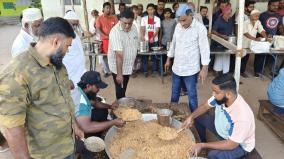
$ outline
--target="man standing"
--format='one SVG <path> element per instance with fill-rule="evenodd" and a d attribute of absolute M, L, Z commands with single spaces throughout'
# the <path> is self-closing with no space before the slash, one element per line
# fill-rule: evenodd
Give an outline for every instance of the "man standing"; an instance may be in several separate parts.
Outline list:
<path fill-rule="evenodd" d="M 236 81 L 232 75 L 227 74 L 216 77 L 212 82 L 212 86 L 213 96 L 206 102 L 195 110 L 185 121 L 181 127 L 184 128 L 191 126 L 194 118 L 196 122 L 195 125 L 199 125 L 203 129 L 204 129 L 203 133 L 199 133 L 200 138 L 201 142 L 193 146 L 191 150 L 193 154 L 197 155 L 202 149 L 210 149 L 207 158 L 210 159 L 234 159 L 241 158 L 246 155 L 250 152 L 255 148 L 255 124 L 254 115 L 250 107 L 243 98 L 242 96 L 237 93 L 236 86 Z M 220 141 L 211 142 L 207 142 L 206 137 L 206 128 L 218 137 Z M 215 116 L 210 115 L 206 113 L 210 108 L 215 108 Z"/>
<path fill-rule="evenodd" d="M 252 22 L 248 22 L 246 21 L 250 21 L 250 17 L 251 13 L 254 9 L 255 7 L 255 3 L 257 3 L 253 0 L 246 0 L 245 3 L 244 21 L 245 25 L 244 30 L 248 31 L 250 31 L 257 28 L 258 27 L 254 27 L 249 30 L 247 26 Z M 249 59 L 250 54 L 248 54 L 242 58 L 241 63 L 241 73 L 240 75 L 245 78 L 248 78 L 248 76 L 245 72 L 246 68 L 246 65 Z M 230 68 L 230 72 L 234 72 L 235 64 L 234 66 L 235 60 L 235 56 L 231 56 L 231 59 L 230 64 L 231 62 Z M 246 37 L 245 37 L 243 45 L 244 48 L 249 48 L 250 46 L 250 41 L 247 40 Z M 237 32 L 238 22 L 239 16 L 237 14 L 236 19 L 235 25 L 235 29 Z M 262 30 L 258 30 L 259 33 L 263 31 Z M 257 23 L 260 23 L 256 25 L 258 25 L 261 23 L 259 22 Z"/>
<path fill-rule="evenodd" d="M 134 17 L 134 13 L 130 10 L 126 10 L 125 12 L 121 13 L 121 18 L 118 24 L 114 26 L 110 33 L 110 44 L 108 56 L 110 67 L 115 85 L 116 97 L 118 99 L 125 97 L 125 94 L 130 75 L 132 74 L 134 62 L 137 54 L 138 42 L 138 33 L 136 28 L 133 24 Z"/>
<path fill-rule="evenodd" d="M 126 9 L 126 4 L 124 3 L 119 3 L 119 7 L 118 11 L 119 9 L 119 14 L 117 14 L 117 19 L 119 20 L 121 17 L 121 13 L 125 11 Z"/>
<path fill-rule="evenodd" d="M 268 38 L 272 38 L 273 36 L 278 34 L 283 35 L 284 35 L 284 30 L 283 26 L 282 17 L 277 13 L 279 5 L 279 0 L 269 0 L 268 5 L 268 10 L 260 15 L 259 19 L 263 27 L 267 34 Z M 259 54 L 255 55 L 254 69 L 255 71 L 255 77 L 259 77 L 262 73 L 262 69 L 264 62 L 265 56 L 267 55 L 263 54 Z"/>
<path fill-rule="evenodd" d="M 148 42 L 149 46 L 149 48 L 155 47 L 159 45 L 158 42 L 159 38 L 158 40 L 161 24 L 161 19 L 154 15 L 155 9 L 155 5 L 151 3 L 150 2 L 147 6 L 147 13 L 148 15 L 143 17 L 141 21 L 141 29 L 140 27 L 141 35 L 141 41 L 145 41 Z M 143 60 L 143 66 L 144 76 L 147 77 L 148 77 L 148 62 L 149 56 L 145 55 L 142 56 Z M 157 74 L 157 57 L 155 56 L 151 56 L 153 63 L 152 68 L 153 74 Z"/>
<path fill-rule="evenodd" d="M 143 16 L 143 12 L 144 8 L 143 9 L 143 4 L 139 4 L 141 3 L 137 4 L 138 10 L 138 16 L 142 17 Z"/>
<path fill-rule="evenodd" d="M 20 32 L 14 41 L 12 47 L 11 51 L 12 57 L 15 57 L 21 53 L 22 53 L 28 49 L 31 43 L 36 41 L 35 37 L 36 38 L 38 34 L 38 29 L 43 20 L 43 18 L 40 9 L 36 8 L 29 8 L 22 11 L 23 18 L 22 19 L 22 27 L 20 31 Z"/>
<path fill-rule="evenodd" d="M 2 134 L 4 135 L 15 158 L 24 159 L 36 158 L 37 159 L 52 158 L 73 159 L 74 147 L 74 132 L 82 138 L 84 135 L 82 131 L 78 129 L 74 117 L 74 104 L 70 95 L 70 87 L 67 72 L 62 62 L 63 58 L 76 35 L 67 20 L 60 18 L 49 18 L 41 24 L 38 32 L 39 40 L 37 44 L 32 44 L 27 51 L 13 59 L 9 65 L 1 72 L 0 83 L 0 88 L 1 92 L 0 99 L 0 126 Z"/>
<path fill-rule="evenodd" d="M 118 21 L 117 17 L 113 15 L 111 15 L 111 5 L 109 2 L 105 2 L 103 5 L 103 15 L 99 16 L 97 20 L 96 21 L 96 28 L 99 34 L 100 34 L 100 38 L 102 42 L 102 53 L 107 54 L 108 52 L 109 39 L 109 35 L 110 31 L 112 28 Z M 103 56 L 104 65 L 104 69 L 103 72 L 105 77 L 108 77 L 110 74 L 110 72 L 108 64 L 107 56 Z"/>
<path fill-rule="evenodd" d="M 91 15 L 91 19 L 89 24 L 90 32 L 91 32 L 94 37 L 95 35 L 95 40 L 100 40 L 99 34 L 97 32 L 95 27 L 96 23 L 96 19 L 98 18 L 99 14 L 100 13 L 96 10 L 92 10 Z"/>
<path fill-rule="evenodd" d="M 164 15 L 165 3 L 166 5 L 165 0 L 158 0 L 157 8 L 155 12 L 155 16 L 159 17 L 160 19 L 160 21 L 164 20 Z"/>
<path fill-rule="evenodd" d="M 217 19 L 221 16 L 222 12 L 222 11 L 228 4 L 228 0 L 219 0 L 217 5 L 218 9 L 213 15 L 212 26 L 214 24 Z"/>
<path fill-rule="evenodd" d="M 210 61 L 210 52 L 208 40 L 207 35 L 207 31 L 204 25 L 200 23 L 195 19 L 193 17 L 193 12 L 188 5 L 185 4 L 180 6 L 176 13 L 176 17 L 178 18 L 179 22 L 176 27 L 173 37 L 172 44 L 168 53 L 168 57 L 165 66 L 165 70 L 168 71 L 169 69 L 171 58 L 174 58 L 174 62 L 172 68 L 173 73 L 172 78 L 172 88 L 171 103 L 178 103 L 180 94 L 181 86 L 184 82 L 188 92 L 189 108 L 192 113 L 196 109 L 198 105 L 197 92 L 197 83 L 198 77 L 202 82 L 206 79 L 208 70 L 208 65 Z M 200 62 L 201 60 L 202 68 L 200 72 Z"/>
<path fill-rule="evenodd" d="M 202 18 L 203 23 L 205 26 L 208 31 L 209 29 L 209 25 L 208 12 L 208 8 L 205 6 L 201 6 L 200 9 L 200 14 Z"/>
<path fill-rule="evenodd" d="M 234 27 L 234 21 L 232 17 L 231 18 L 232 9 L 228 6 L 226 6 L 222 11 L 222 16 L 219 17 L 215 22 L 212 29 L 212 33 L 226 40 L 228 40 L 228 37 L 232 35 L 233 35 Z M 218 55 L 220 54 L 216 55 L 215 54 L 215 59 L 213 68 L 216 72 L 218 74 L 223 74 L 228 73 L 230 68 L 230 55 L 228 54 L 224 54 Z M 225 49 L 222 45 L 214 41 L 213 46 L 218 49 Z"/>
<path fill-rule="evenodd" d="M 65 55 L 63 59 L 63 63 L 65 66 L 68 72 L 68 75 L 70 79 L 74 84 L 76 87 L 76 85 L 80 80 L 81 76 L 86 72 L 85 63 L 85 58 L 81 40 L 80 41 L 80 36 L 75 32 L 76 35 L 76 38 L 72 40 L 72 44 L 69 48 L 69 50 L 68 54 Z M 75 31 L 76 31 L 77 29 L 80 25 L 79 21 L 79 17 L 74 11 L 70 11 L 65 14 L 64 19 L 68 20 L 68 21 Z"/>

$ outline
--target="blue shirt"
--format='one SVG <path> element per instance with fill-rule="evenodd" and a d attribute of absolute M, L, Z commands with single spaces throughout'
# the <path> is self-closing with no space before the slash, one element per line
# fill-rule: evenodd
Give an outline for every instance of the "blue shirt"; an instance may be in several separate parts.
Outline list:
<path fill-rule="evenodd" d="M 260 20 L 263 27 L 267 34 L 273 36 L 277 34 L 278 27 L 283 24 L 282 19 L 282 17 L 277 13 L 270 13 L 266 11 L 267 12 L 263 12 L 260 16 L 259 20 Z"/>
<path fill-rule="evenodd" d="M 78 88 L 76 88 L 77 90 L 80 94 L 80 98 L 78 98 L 80 102 L 77 105 L 76 103 L 75 115 L 76 119 L 78 117 L 85 117 L 83 116 L 91 117 L 92 110 L 93 108 L 90 101 L 87 96 L 84 92 L 79 86 Z"/>
<path fill-rule="evenodd" d="M 276 77 L 274 79 L 271 83 L 268 88 L 268 93 L 267 91 L 268 97 L 271 103 L 279 107 L 280 107 L 284 108 L 284 68 L 283 68 L 279 71 L 279 75 Z"/>
<path fill-rule="evenodd" d="M 212 29 L 213 30 L 219 33 L 220 34 L 224 35 L 229 36 L 233 34 L 234 25 L 234 21 L 233 18 L 230 18 L 227 23 L 221 15 L 215 22 Z M 219 48 L 223 48 L 224 47 L 220 44 L 214 41 L 214 43 L 212 45 Z"/>

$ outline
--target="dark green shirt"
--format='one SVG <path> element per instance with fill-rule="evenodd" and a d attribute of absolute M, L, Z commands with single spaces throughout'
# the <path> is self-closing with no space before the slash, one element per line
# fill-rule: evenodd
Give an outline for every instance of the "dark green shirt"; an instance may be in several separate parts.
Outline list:
<path fill-rule="evenodd" d="M 31 46 L 26 52 L 14 58 L 0 74 L 0 125 L 9 128 L 20 126 L 25 126 L 27 130 L 27 137 L 28 147 L 32 158 L 41 159 L 62 159 L 73 153 L 74 149 L 74 141 L 72 127 L 72 123 L 74 111 L 74 104 L 70 95 L 70 81 L 69 83 L 67 72 L 65 67 L 59 70 L 56 70 L 55 66 L 51 64 L 40 56 L 36 51 L 34 47 Z"/>

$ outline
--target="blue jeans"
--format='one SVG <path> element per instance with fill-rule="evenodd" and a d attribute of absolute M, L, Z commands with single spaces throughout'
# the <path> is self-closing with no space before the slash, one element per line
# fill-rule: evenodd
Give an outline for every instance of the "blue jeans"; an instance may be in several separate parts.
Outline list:
<path fill-rule="evenodd" d="M 284 107 L 280 107 L 273 105 L 272 109 L 273 107 L 273 112 L 275 112 L 275 113 L 280 115 L 284 115 Z"/>
<path fill-rule="evenodd" d="M 148 64 L 149 56 L 147 55 L 143 55 L 142 58 L 143 65 L 143 69 L 144 73 L 148 73 Z M 152 69 L 153 73 L 155 71 L 157 71 L 157 56 L 153 55 L 151 55 L 151 58 L 153 62 Z M 155 43 L 149 43 L 149 48 L 158 46 L 158 42 L 153 42 Z"/>
<path fill-rule="evenodd" d="M 202 142 L 207 142 L 206 139 L 206 129 L 207 129 L 217 136 L 216 137 L 220 140 L 225 140 L 220 136 L 219 136 L 216 130 L 214 121 L 215 119 L 215 117 L 206 113 L 202 115 L 195 119 L 195 125 L 198 131 L 201 141 Z M 248 154 L 241 146 L 238 146 L 238 147 L 232 150 L 213 150 L 209 151 L 208 155 L 208 159 L 237 159 L 244 156 Z"/>
<path fill-rule="evenodd" d="M 179 101 L 180 93 L 182 85 L 182 83 L 184 83 L 186 87 L 188 94 L 188 98 L 189 108 L 192 113 L 198 106 L 197 89 L 197 82 L 198 74 L 196 74 L 189 76 L 180 76 L 176 75 L 173 71 L 172 76 L 172 89 L 171 102 L 174 103 L 178 103 Z"/>

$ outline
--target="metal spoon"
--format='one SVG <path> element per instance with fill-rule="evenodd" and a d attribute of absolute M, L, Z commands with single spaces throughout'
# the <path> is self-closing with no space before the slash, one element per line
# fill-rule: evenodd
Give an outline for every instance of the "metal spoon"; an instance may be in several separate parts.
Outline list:
<path fill-rule="evenodd" d="M 88 150 L 92 152 L 100 152 L 104 150 L 106 146 L 105 145 L 104 141 L 101 138 L 97 137 L 92 136 L 94 137 L 89 137 L 85 139 L 86 138 L 80 139 L 83 141 L 86 148 Z"/>

